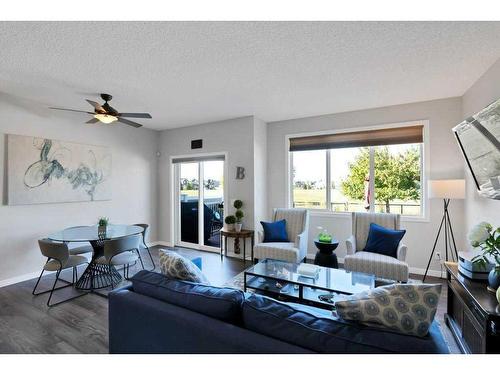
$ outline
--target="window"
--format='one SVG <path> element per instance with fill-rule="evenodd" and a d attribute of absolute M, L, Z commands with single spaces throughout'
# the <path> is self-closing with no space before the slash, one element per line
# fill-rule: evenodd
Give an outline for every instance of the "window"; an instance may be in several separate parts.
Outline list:
<path fill-rule="evenodd" d="M 423 125 L 370 131 L 343 133 L 290 139 L 291 191 L 291 201 L 294 207 L 304 207 L 314 209 L 322 209 L 335 212 L 384 212 L 397 213 L 407 216 L 421 216 L 422 176 Z"/>
<path fill-rule="evenodd" d="M 294 207 L 302 207 L 320 209 L 326 209 L 327 195 L 326 155 L 324 150 L 315 150 L 313 151 L 305 151 L 294 153 L 293 160 L 294 160 L 292 172 L 293 180 L 293 185 Z"/>
<path fill-rule="evenodd" d="M 401 145 L 379 146 L 374 148 L 374 187 L 375 197 L 374 208 L 375 212 L 385 212 L 398 213 L 402 215 L 421 215 L 421 146 L 418 144 L 405 144 Z"/>
<path fill-rule="evenodd" d="M 332 211 L 339 212 L 366 212 L 366 208 L 369 207 L 365 197 L 368 189 L 368 179 L 370 170 L 369 165 L 369 148 L 364 147 L 362 148 L 344 148 L 328 150 L 330 156 L 331 202 L 330 206 Z"/>

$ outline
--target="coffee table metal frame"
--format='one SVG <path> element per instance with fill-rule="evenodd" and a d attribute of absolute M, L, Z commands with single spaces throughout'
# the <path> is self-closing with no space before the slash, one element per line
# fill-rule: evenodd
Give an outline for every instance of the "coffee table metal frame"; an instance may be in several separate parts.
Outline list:
<path fill-rule="evenodd" d="M 300 275 L 303 280 L 292 280 L 282 277 L 267 275 L 262 274 L 254 271 L 255 265 L 244 271 L 244 291 L 251 289 L 256 291 L 260 294 L 267 295 L 277 299 L 311 305 L 322 308 L 331 309 L 332 305 L 328 300 L 334 299 L 336 295 L 340 294 L 349 295 L 366 290 L 371 289 L 375 287 L 375 276 L 367 274 L 355 272 L 349 272 L 342 269 L 334 269 L 318 266 L 318 267 L 326 269 L 322 272 L 330 272 L 334 273 L 339 272 L 347 273 L 366 281 L 366 287 L 360 286 L 356 291 L 352 290 L 346 290 L 346 288 L 332 286 L 328 287 L 307 280 L 316 280 L 312 278 Z M 294 264 L 276 260 L 264 259 L 258 263 L 274 262 L 283 266 L 293 268 Z M 284 288 L 293 289 L 289 292 L 283 293 Z M 260 278 L 264 279 L 267 283 L 263 282 L 258 280 Z M 282 287 L 277 286 L 278 282 Z M 322 301 L 318 298 L 322 296 Z"/>

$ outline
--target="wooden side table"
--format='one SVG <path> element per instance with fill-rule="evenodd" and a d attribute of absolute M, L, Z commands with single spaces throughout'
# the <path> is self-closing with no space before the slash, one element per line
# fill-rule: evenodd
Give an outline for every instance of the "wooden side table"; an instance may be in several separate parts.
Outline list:
<path fill-rule="evenodd" d="M 240 247 L 240 239 L 243 239 L 243 260 L 246 261 L 246 242 L 249 237 L 251 240 L 251 258 L 253 261 L 254 251 L 254 230 L 242 229 L 239 233 L 233 230 L 229 230 L 221 229 L 220 232 L 220 250 L 221 260 L 223 259 L 223 255 L 227 256 L 227 237 L 234 238 L 235 249 L 235 253 Z M 224 241 L 224 246 L 222 245 Z"/>

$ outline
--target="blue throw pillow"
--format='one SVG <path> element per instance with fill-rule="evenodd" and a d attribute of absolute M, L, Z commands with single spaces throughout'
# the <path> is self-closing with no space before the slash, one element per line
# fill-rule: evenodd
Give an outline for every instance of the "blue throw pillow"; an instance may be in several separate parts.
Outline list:
<path fill-rule="evenodd" d="M 374 223 L 370 223 L 370 227 L 367 242 L 365 247 L 363 251 L 368 252 L 376 253 L 392 257 L 397 258 L 397 250 L 400 242 L 407 230 L 394 230 L 383 227 Z"/>
<path fill-rule="evenodd" d="M 287 233 L 286 228 L 286 220 L 284 219 L 279 221 L 273 222 L 261 222 L 264 232 L 264 238 L 263 242 L 289 242 Z"/>

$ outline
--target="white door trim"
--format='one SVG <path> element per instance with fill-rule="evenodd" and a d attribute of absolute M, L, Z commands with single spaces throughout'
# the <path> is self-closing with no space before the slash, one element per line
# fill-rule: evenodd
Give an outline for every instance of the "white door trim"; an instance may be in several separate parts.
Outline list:
<path fill-rule="evenodd" d="M 192 157 L 199 158 L 202 162 L 205 157 L 224 156 L 224 184 L 223 189 L 224 193 L 224 215 L 226 215 L 229 199 L 229 187 L 227 182 L 229 178 L 228 157 L 228 152 L 224 151 L 218 152 L 202 153 L 178 155 L 171 155 L 169 159 L 170 177 L 170 233 L 171 243 L 175 246 L 179 246 L 214 252 L 219 252 L 219 248 L 207 246 L 203 244 L 200 244 L 203 239 L 202 230 L 203 232 L 203 226 L 199 225 L 199 244 L 188 243 L 180 241 L 180 217 L 180 213 L 179 204 L 180 206 L 178 181 L 179 179 L 179 168 L 173 162 L 174 159 Z M 203 198 L 202 186 L 200 186 L 199 201 L 199 213 L 204 211 L 200 211 L 200 207 L 203 207 Z M 204 218 L 199 214 L 199 224 Z M 200 171 L 203 167 L 199 167 L 199 178 L 200 176 Z"/>

